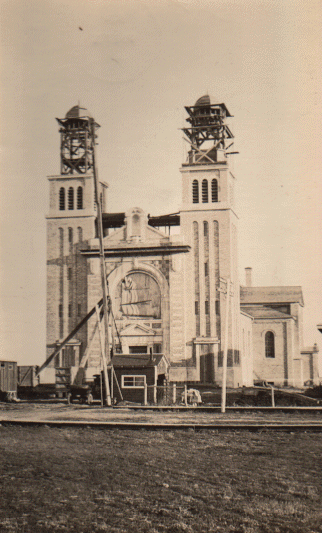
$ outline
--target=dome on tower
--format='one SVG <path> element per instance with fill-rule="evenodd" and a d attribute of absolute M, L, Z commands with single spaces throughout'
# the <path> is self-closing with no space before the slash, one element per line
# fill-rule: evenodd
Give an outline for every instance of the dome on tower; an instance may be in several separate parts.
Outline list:
<path fill-rule="evenodd" d="M 220 103 L 220 100 L 214 97 L 207 94 L 199 98 L 196 102 L 193 108 L 200 107 L 217 106 L 222 108 L 225 112 L 227 117 L 232 117 L 224 103 Z"/>
<path fill-rule="evenodd" d="M 195 106 L 204 106 L 215 105 L 219 103 L 219 100 L 207 94 L 201 97 L 196 101 Z"/>
<path fill-rule="evenodd" d="M 93 118 L 86 108 L 83 108 L 78 105 L 77 105 L 73 107 L 66 113 L 65 118 L 85 118 L 83 117 L 89 118 Z"/>

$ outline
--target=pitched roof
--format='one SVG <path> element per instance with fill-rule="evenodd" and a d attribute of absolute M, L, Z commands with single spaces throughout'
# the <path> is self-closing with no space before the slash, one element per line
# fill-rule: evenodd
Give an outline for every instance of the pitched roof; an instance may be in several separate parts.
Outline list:
<path fill-rule="evenodd" d="M 245 311 L 247 314 L 256 319 L 289 319 L 293 317 L 290 314 L 284 313 L 278 310 L 279 309 L 274 309 L 270 307 L 260 306 L 243 306 L 241 311 Z"/>
<path fill-rule="evenodd" d="M 130 354 L 128 355 L 115 355 L 112 359 L 113 366 L 116 368 L 128 367 L 136 367 L 140 368 L 145 367 L 153 367 L 158 365 L 164 356 L 163 354 L 153 354 L 151 361 L 150 354 Z"/>
<path fill-rule="evenodd" d="M 280 287 L 240 287 L 240 300 L 241 304 L 267 304 L 280 303 L 278 304 L 287 303 L 298 303 L 302 306 L 304 306 L 304 302 L 303 298 L 302 289 L 300 286 L 284 286 Z"/>

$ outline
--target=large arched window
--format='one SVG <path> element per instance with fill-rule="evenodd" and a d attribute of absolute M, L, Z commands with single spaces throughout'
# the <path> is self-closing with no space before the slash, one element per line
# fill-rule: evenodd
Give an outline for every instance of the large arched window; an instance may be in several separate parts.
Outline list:
<path fill-rule="evenodd" d="M 192 187 L 192 199 L 193 203 L 199 203 L 199 185 L 198 180 L 193 180 Z"/>
<path fill-rule="evenodd" d="M 218 202 L 218 181 L 215 179 L 213 179 L 211 185 L 212 202 Z"/>
<path fill-rule="evenodd" d="M 83 209 L 83 189 L 80 185 L 77 189 L 77 209 Z"/>
<path fill-rule="evenodd" d="M 65 210 L 65 188 L 63 187 L 61 187 L 59 191 L 59 210 Z"/>
<path fill-rule="evenodd" d="M 206 179 L 205 178 L 202 182 L 202 202 L 204 203 L 208 203 L 208 180 Z"/>
<path fill-rule="evenodd" d="M 118 314 L 120 314 L 124 317 L 129 317 L 132 319 L 140 318 L 151 319 L 161 319 L 161 292 L 160 287 L 156 280 L 148 273 L 138 271 L 134 271 L 127 274 L 118 284 L 116 294 L 119 305 Z"/>
<path fill-rule="evenodd" d="M 274 333 L 271 331 L 267 331 L 265 335 L 265 357 L 268 358 L 275 358 L 275 340 Z"/>
<path fill-rule="evenodd" d="M 68 208 L 69 210 L 73 210 L 74 208 L 74 191 L 73 187 L 70 187 L 68 190 Z"/>

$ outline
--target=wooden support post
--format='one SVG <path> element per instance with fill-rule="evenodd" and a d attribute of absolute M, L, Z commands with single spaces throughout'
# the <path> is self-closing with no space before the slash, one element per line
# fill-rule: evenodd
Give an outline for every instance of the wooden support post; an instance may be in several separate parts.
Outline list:
<path fill-rule="evenodd" d="M 123 401 L 123 397 L 119 383 L 115 372 L 114 366 L 112 365 L 113 374 L 114 374 L 115 381 L 117 385 L 121 400 L 122 401 Z"/>
<path fill-rule="evenodd" d="M 108 406 L 112 405 L 111 404 L 109 385 L 106 360 L 104 353 L 104 341 L 102 329 L 100 319 L 98 306 L 96 306 L 96 310 L 98 323 L 99 334 L 101 350 L 101 354 L 103 367 L 104 380 L 105 384 L 105 398 Z M 109 402 L 108 402 L 107 398 L 109 398 Z"/>
<path fill-rule="evenodd" d="M 176 383 L 173 383 L 173 392 L 172 390 L 173 394 L 173 404 L 176 404 Z"/>
<path fill-rule="evenodd" d="M 154 385 L 153 388 L 154 400 L 153 398 L 154 402 L 155 406 L 157 403 L 157 385 Z"/>
<path fill-rule="evenodd" d="M 102 408 L 104 406 L 103 389 L 102 375 L 102 371 L 100 368 L 100 392 L 101 404 Z"/>
<path fill-rule="evenodd" d="M 271 395 L 272 403 L 272 407 L 275 408 L 275 399 L 274 392 L 274 388 L 275 387 L 271 386 Z"/>
<path fill-rule="evenodd" d="M 187 386 L 185 382 L 184 387 L 184 403 L 186 407 L 188 405 L 187 394 Z"/>
<path fill-rule="evenodd" d="M 103 235 L 102 208 L 100 200 L 99 182 L 96 168 L 95 153 L 95 123 L 93 119 L 92 121 L 93 149 L 92 159 L 93 165 L 93 171 L 95 195 L 95 199 L 97 211 L 97 220 L 100 255 L 101 279 L 103 300 L 104 320 L 104 327 L 105 331 L 104 346 L 102 353 L 105 384 L 105 399 L 107 406 L 111 406 L 111 400 L 110 391 L 107 373 L 107 365 L 110 360 L 109 324 L 110 303 L 108 293 L 106 269 L 104 250 Z"/>
<path fill-rule="evenodd" d="M 145 382 L 144 387 L 144 404 L 145 406 L 148 405 L 147 398 L 147 385 Z"/>
<path fill-rule="evenodd" d="M 223 363 L 222 386 L 221 410 L 221 412 L 225 414 L 226 406 L 226 397 L 227 375 L 227 370 L 228 348 L 228 332 L 229 312 L 230 290 L 230 279 L 227 279 L 226 294 L 226 302 L 225 325 L 224 343 L 223 358 Z"/>

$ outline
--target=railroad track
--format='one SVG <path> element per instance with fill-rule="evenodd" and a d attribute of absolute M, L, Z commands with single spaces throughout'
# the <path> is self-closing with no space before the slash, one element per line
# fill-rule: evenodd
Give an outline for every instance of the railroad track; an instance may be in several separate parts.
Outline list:
<path fill-rule="evenodd" d="M 268 422 L 244 421 L 239 422 L 226 420 L 217 421 L 213 423 L 197 423 L 191 422 L 179 423 L 124 422 L 108 421 L 99 421 L 83 420 L 79 421 L 73 420 L 50 420 L 6 419 L 0 421 L 0 425 L 5 427 L 14 426 L 19 426 L 40 427 L 40 426 L 65 428 L 78 427 L 93 428 L 109 430 L 117 429 L 122 430 L 142 430 L 155 431 L 159 430 L 168 431 L 184 430 L 203 431 L 215 430 L 218 431 L 262 431 L 266 430 L 273 431 L 300 432 L 298 431 L 322 432 L 322 422 L 294 422 L 290 423 L 269 421 Z"/>

